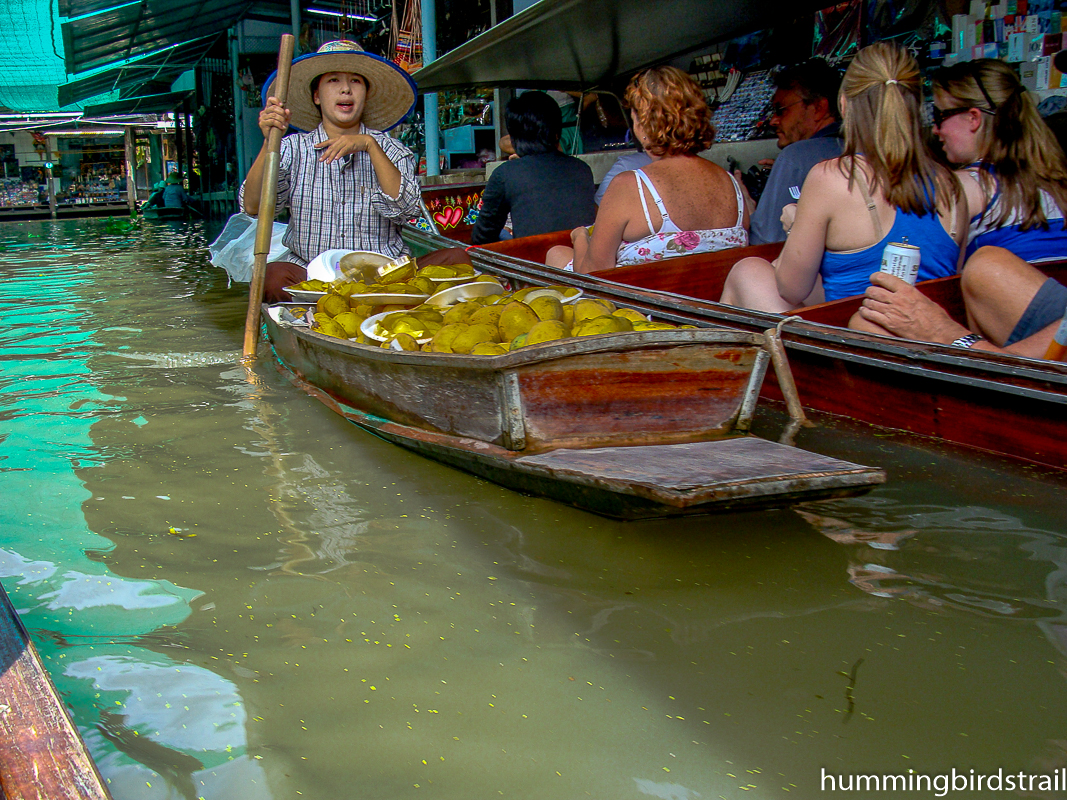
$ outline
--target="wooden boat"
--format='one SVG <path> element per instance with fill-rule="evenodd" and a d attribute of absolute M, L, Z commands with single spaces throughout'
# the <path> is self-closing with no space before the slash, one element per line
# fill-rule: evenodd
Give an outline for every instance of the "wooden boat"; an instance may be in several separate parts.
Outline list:
<path fill-rule="evenodd" d="M 154 220 L 185 220 L 190 218 L 190 210 L 184 207 L 179 208 L 163 207 L 146 207 L 140 212 L 145 219 Z"/>
<path fill-rule="evenodd" d="M 782 334 L 806 407 L 1067 470 L 1067 438 L 1062 427 L 1067 401 L 1067 365 L 864 334 L 845 328 L 857 302 L 847 300 L 801 310 L 802 320 L 787 323 Z M 413 75 L 422 93 L 469 86 L 566 88 L 582 92 L 610 86 L 647 65 L 661 63 L 761 26 L 769 18 L 797 19 L 817 6 L 806 2 L 759 4 L 730 1 L 700 8 L 690 0 L 668 0 L 656 5 L 657 25 L 649 26 L 647 4 L 638 0 L 543 0 L 429 64 Z M 779 324 L 784 317 L 717 304 L 728 269 L 744 254 L 775 255 L 775 246 L 680 258 L 648 265 L 620 268 L 600 275 L 574 276 L 544 267 L 544 254 L 552 244 L 570 244 L 567 231 L 471 249 L 475 266 L 507 270 L 515 278 L 539 284 L 568 283 L 619 302 L 642 308 L 668 320 L 756 331 Z M 962 306 L 957 279 L 945 279 L 922 288 L 960 318 Z M 412 229 L 404 234 L 422 252 L 455 246 L 448 231 L 441 237 Z M 771 399 L 779 395 L 772 378 L 764 390 Z M 1062 264 L 1049 273 L 1063 274 Z"/>
<path fill-rule="evenodd" d="M 1067 469 L 1067 443 L 1063 423 L 1067 402 L 1067 364 L 865 334 L 845 327 L 861 301 L 851 298 L 798 310 L 798 318 L 783 325 L 782 337 L 806 407 L 892 429 L 897 429 L 1058 469 Z M 570 242 L 566 231 L 468 249 L 472 262 L 480 269 L 500 271 L 518 280 L 541 285 L 565 283 L 676 322 L 758 331 L 783 323 L 784 316 L 727 306 L 716 302 L 730 267 L 746 254 L 774 258 L 781 245 L 767 245 L 698 256 L 685 256 L 652 264 L 625 267 L 583 277 L 544 266 L 544 255 L 551 246 Z M 921 283 L 920 289 L 962 322 L 964 318 L 958 277 Z M 418 253 L 456 245 L 446 238 L 407 228 L 404 233 Z M 1049 275 L 1067 281 L 1067 262 L 1041 266 Z M 765 396 L 778 400 L 782 396 L 772 377 L 765 385 Z"/>
<path fill-rule="evenodd" d="M 277 307 L 264 309 L 263 318 L 277 357 L 301 387 L 359 426 L 401 446 L 517 490 L 548 497 L 608 516 L 629 519 L 781 505 L 797 501 L 860 494 L 885 480 L 881 470 L 840 461 L 747 435 L 761 384 L 774 348 L 763 334 L 736 331 L 683 329 L 576 338 L 526 347 L 498 357 L 388 350 L 330 337 L 280 321 Z"/>
<path fill-rule="evenodd" d="M 46 798 L 50 800 L 107 800 L 111 797 L 63 703 L 42 664 L 41 659 L 4 590 L 0 587 L 0 695 L 3 704 L 0 708 L 0 798 Z"/>

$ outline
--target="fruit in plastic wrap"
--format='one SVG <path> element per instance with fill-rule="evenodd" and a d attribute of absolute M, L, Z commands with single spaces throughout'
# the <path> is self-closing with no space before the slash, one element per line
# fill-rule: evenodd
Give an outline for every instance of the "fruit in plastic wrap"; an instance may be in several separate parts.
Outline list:
<path fill-rule="evenodd" d="M 541 320 L 529 329 L 527 334 L 526 343 L 527 346 L 568 338 L 571 332 L 558 320 Z"/>
<path fill-rule="evenodd" d="M 529 331 L 539 320 L 535 312 L 528 306 L 520 302 L 513 302 L 505 306 L 500 316 L 498 323 L 501 341 L 511 341 L 516 337 Z"/>
<path fill-rule="evenodd" d="M 470 352 L 473 347 L 478 344 L 498 341 L 498 333 L 495 327 L 484 324 L 475 324 L 469 326 L 455 336 L 451 343 L 452 352 L 465 354 Z"/>

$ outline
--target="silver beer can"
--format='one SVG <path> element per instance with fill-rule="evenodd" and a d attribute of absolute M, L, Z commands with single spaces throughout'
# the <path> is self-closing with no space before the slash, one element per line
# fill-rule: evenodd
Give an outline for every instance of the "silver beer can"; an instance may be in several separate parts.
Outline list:
<path fill-rule="evenodd" d="M 881 264 L 880 271 L 888 273 L 903 280 L 908 283 L 914 285 L 917 279 L 921 255 L 919 247 L 905 243 L 888 243 L 884 249 Z"/>

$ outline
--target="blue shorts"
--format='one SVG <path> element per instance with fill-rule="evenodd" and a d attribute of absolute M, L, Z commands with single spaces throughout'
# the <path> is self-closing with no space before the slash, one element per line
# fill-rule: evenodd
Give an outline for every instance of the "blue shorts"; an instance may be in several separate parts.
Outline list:
<path fill-rule="evenodd" d="M 1052 278 L 1048 278 L 1035 295 L 1003 346 L 1008 346 L 1035 334 L 1044 328 L 1062 319 L 1067 309 L 1067 288 Z"/>

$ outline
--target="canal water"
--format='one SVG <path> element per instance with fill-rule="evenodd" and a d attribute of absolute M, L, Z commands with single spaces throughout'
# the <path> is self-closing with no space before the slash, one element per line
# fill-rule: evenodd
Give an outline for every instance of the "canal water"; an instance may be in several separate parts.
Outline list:
<path fill-rule="evenodd" d="M 246 297 L 207 261 L 205 225 L 84 220 L 0 226 L 0 470 L 0 579 L 19 611 L 115 798 L 464 800 L 500 797 L 539 800 L 823 797 L 833 789 L 852 775 L 1049 774 L 1067 765 L 1067 525 L 1060 477 L 826 419 L 800 443 L 823 452 L 888 468 L 889 484 L 864 497 L 787 510 L 623 524 L 515 493 L 409 454 L 357 429 L 294 387 L 263 349 L 252 373 L 238 364 Z M 883 797 L 935 796 L 935 792 L 886 792 Z M 760 423 L 772 437 L 780 418 Z M 1031 796 L 1063 797 L 1055 787 Z"/>

